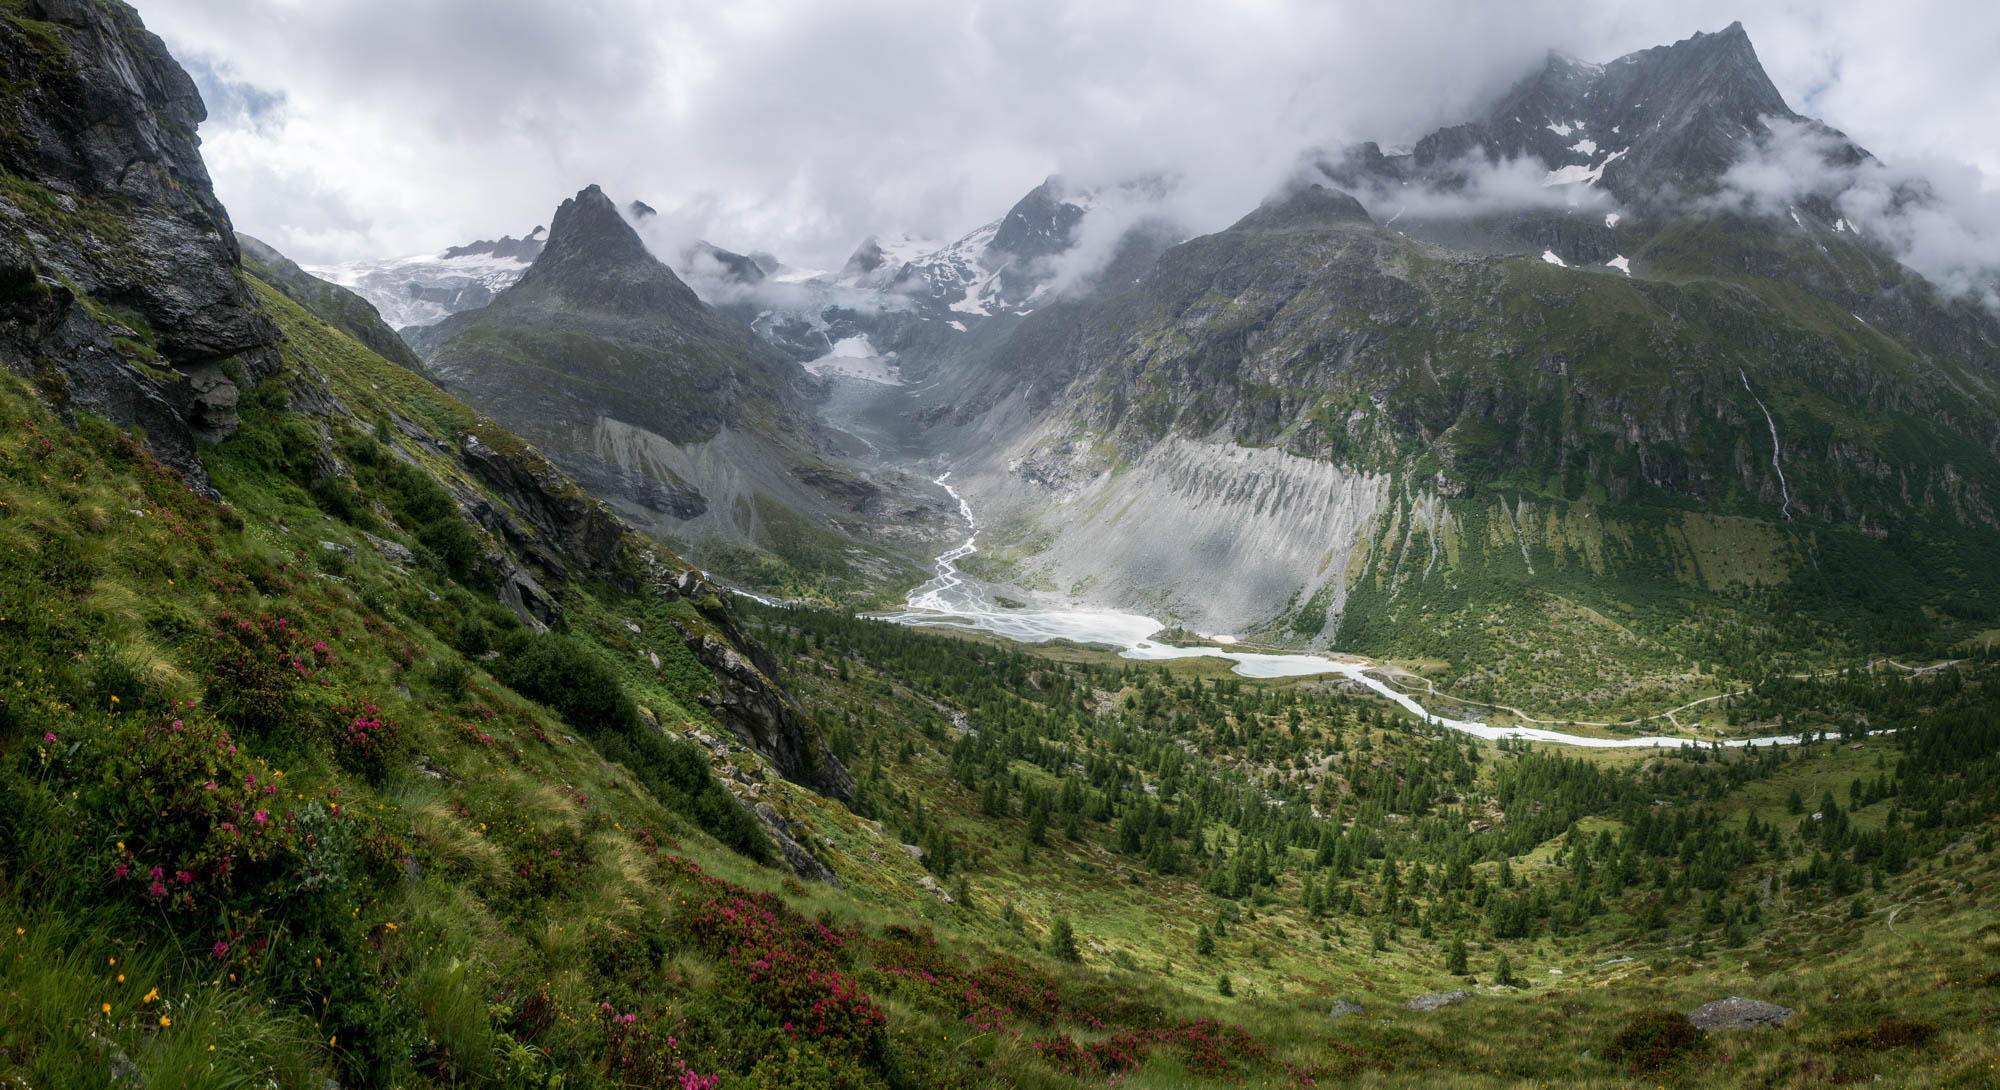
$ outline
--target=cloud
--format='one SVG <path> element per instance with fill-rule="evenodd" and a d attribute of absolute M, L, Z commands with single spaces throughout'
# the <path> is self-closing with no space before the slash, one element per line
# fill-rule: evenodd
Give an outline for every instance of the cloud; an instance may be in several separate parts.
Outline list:
<path fill-rule="evenodd" d="M 195 82 L 207 109 L 209 122 L 222 129 L 248 129 L 262 131 L 282 121 L 286 100 L 285 93 L 232 79 L 201 57 L 183 59 L 183 65 Z"/>
<path fill-rule="evenodd" d="M 1400 186 L 1383 182 L 1354 193 L 1379 221 L 1390 221 L 1406 216 L 1416 220 L 1459 220 L 1530 210 L 1611 210 L 1618 206 L 1609 192 L 1581 181 L 1551 183 L 1549 168 L 1537 159 L 1527 158 L 1489 161 L 1477 152 L 1442 168 L 1438 174 L 1452 179 L 1450 186 Z"/>
<path fill-rule="evenodd" d="M 1890 165 L 1874 157 L 1856 158 L 1845 138 L 1822 126 L 1774 118 L 1766 120 L 1773 132 L 1722 177 L 1723 192 L 1712 200 L 1715 205 L 1776 217 L 1796 213 L 1810 201 L 1827 202 L 1846 223 L 1890 249 L 1899 261 L 1953 294 L 1973 297 L 2000 311 L 2000 193 L 1988 188 L 1979 169 L 1938 157 Z"/>
<path fill-rule="evenodd" d="M 558 201 L 589 181 L 698 218 L 694 232 L 734 251 L 769 250 L 800 266 L 836 267 L 864 236 L 909 233 L 950 239 L 996 217 L 1049 173 L 1098 187 L 1138 176 L 1177 176 L 1187 229 L 1214 230 L 1242 215 L 1286 176 L 1299 147 L 1371 139 L 1400 144 L 1465 115 L 1536 64 L 1547 47 L 1598 60 L 1722 26 L 1737 16 L 1735 0 L 1661 5 L 1629 0 L 1527 0 L 1511 5 L 1425 0 L 1393 5 L 1321 0 L 969 0 L 949 5 L 920 0 L 742 0 L 724 5 L 615 0 L 141 0 L 142 13 L 182 59 L 194 64 L 218 109 L 203 130 L 219 192 L 243 227 L 316 262 L 417 252 L 543 224 Z M 1864 0 L 1779 0 L 1748 25 L 1781 90 L 1887 157 L 1902 160 L 1920 144 L 2000 173 L 2000 136 L 1983 116 L 2000 82 L 1982 47 L 2000 38 L 2000 8 L 1939 2 L 1886 12 Z"/>

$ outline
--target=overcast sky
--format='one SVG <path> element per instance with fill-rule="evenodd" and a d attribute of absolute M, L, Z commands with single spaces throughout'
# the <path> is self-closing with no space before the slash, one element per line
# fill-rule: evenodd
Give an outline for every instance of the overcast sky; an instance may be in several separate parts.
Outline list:
<path fill-rule="evenodd" d="M 196 77 L 210 108 L 200 134 L 214 182 L 238 225 L 306 264 L 422 252 L 544 224 L 558 201 L 594 181 L 618 198 L 642 198 L 731 250 L 768 250 L 798 265 L 834 267 L 868 234 L 954 237 L 995 217 L 1050 172 L 1088 181 L 1178 170 L 1209 194 L 1217 228 L 1256 203 L 1306 144 L 1354 138 L 1402 144 L 1467 112 L 1537 64 L 1547 48 L 1595 61 L 1743 21 L 1774 82 L 1797 111 L 1827 120 L 1888 161 L 1963 163 L 1986 190 L 2000 185 L 2000 5 L 1980 0 L 1811 0 L 1778 3 L 1636 0 L 1401 0 L 954 0 L 137 0 L 142 15 Z"/>

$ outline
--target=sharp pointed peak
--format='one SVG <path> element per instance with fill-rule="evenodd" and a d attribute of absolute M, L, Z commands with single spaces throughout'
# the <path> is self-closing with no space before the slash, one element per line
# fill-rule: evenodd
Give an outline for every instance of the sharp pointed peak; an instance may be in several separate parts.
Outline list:
<path fill-rule="evenodd" d="M 543 259 L 560 262 L 575 254 L 586 253 L 595 260 L 615 259 L 632 260 L 650 258 L 643 243 L 612 200 L 595 184 L 591 184 L 560 204 L 551 223 Z"/>

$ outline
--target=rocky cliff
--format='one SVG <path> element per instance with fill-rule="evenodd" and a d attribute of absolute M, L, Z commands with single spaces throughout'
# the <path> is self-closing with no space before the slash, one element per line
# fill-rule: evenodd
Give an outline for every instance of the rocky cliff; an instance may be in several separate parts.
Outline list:
<path fill-rule="evenodd" d="M 239 380 L 254 381 L 276 369 L 275 334 L 238 276 L 237 247 L 227 214 L 213 194 L 194 130 L 206 113 L 192 82 L 126 4 L 88 0 L 18 0 L 0 9 L 0 77 L 13 89 L 0 104 L 0 188 L 0 357 L 17 373 L 32 375 L 57 402 L 143 428 L 159 456 L 199 489 L 209 488 L 194 441 L 219 438 L 233 431 Z"/>

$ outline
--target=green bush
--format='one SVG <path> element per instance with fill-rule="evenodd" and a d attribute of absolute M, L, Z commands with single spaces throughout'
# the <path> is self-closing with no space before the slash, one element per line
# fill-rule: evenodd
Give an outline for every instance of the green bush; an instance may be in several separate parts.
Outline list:
<path fill-rule="evenodd" d="M 462 654 L 469 656 L 480 656 L 493 648 L 491 629 L 483 620 L 475 616 L 466 616 L 457 625 L 454 641 L 455 648 Z"/>
<path fill-rule="evenodd" d="M 375 519 L 368 513 L 366 503 L 352 483 L 342 478 L 328 476 L 313 480 L 307 487 L 307 493 L 316 505 L 327 514 L 351 525 L 363 528 L 373 528 Z"/>
<path fill-rule="evenodd" d="M 327 673 L 333 662 L 332 651 L 325 642 L 311 639 L 287 618 L 268 615 L 245 616 L 226 611 L 218 615 L 202 656 L 206 663 L 208 700 L 220 718 L 250 737 L 300 741 L 300 726 L 317 719 L 316 696 L 331 683 Z"/>
<path fill-rule="evenodd" d="M 388 493 L 387 501 L 405 526 L 423 526 L 457 514 L 457 508 L 449 492 L 421 469 L 390 458 L 385 464 L 381 474 Z"/>
<path fill-rule="evenodd" d="M 462 699 L 465 695 L 471 675 L 471 669 L 463 660 L 455 656 L 434 659 L 425 670 L 424 680 L 432 689 L 454 701 Z"/>
<path fill-rule="evenodd" d="M 478 537 L 466 523 L 454 514 L 440 518 L 423 526 L 417 533 L 418 541 L 435 555 L 447 571 L 461 582 L 469 582 L 480 553 L 480 543 Z"/>

